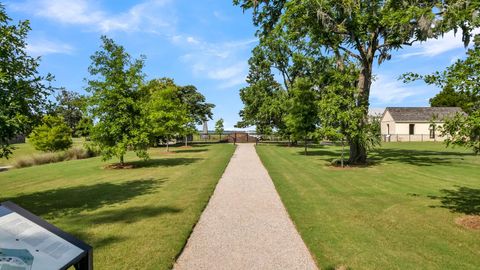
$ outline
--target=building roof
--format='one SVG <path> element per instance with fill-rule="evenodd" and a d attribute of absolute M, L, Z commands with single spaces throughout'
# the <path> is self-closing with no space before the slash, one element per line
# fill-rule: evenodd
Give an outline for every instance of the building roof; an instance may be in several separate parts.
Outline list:
<path fill-rule="evenodd" d="M 446 118 L 455 115 L 456 113 L 463 112 L 461 108 L 457 107 L 387 107 L 385 112 L 388 111 L 396 123 L 397 122 L 430 122 L 434 116 L 440 121 L 442 121 Z"/>

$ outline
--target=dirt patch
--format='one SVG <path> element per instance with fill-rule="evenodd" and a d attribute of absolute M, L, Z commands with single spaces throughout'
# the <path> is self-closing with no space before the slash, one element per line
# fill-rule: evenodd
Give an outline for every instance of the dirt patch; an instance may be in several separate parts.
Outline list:
<path fill-rule="evenodd" d="M 468 215 L 470 216 L 465 216 L 456 218 L 455 221 L 456 224 L 468 229 L 476 230 L 480 230 L 480 215 Z"/>
<path fill-rule="evenodd" d="M 136 167 L 132 164 L 127 164 L 129 163 L 124 164 L 120 164 L 119 163 L 115 164 L 110 164 L 103 167 L 106 169 L 110 169 L 114 170 L 119 169 L 133 169 Z"/>

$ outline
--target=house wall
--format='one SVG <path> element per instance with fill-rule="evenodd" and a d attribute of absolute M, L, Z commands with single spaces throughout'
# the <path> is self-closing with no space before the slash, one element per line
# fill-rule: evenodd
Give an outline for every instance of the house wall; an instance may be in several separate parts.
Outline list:
<path fill-rule="evenodd" d="M 435 138 L 430 138 L 430 123 L 418 122 L 414 122 L 410 123 L 395 123 L 395 133 L 390 132 L 390 136 L 385 136 L 388 134 L 384 133 L 382 128 L 382 136 L 384 141 L 400 142 L 417 141 L 443 141 L 447 138 L 441 136 L 439 129 L 442 127 L 443 123 L 438 123 L 436 129 Z M 411 135 L 409 133 L 410 124 L 415 124 L 414 133 L 415 134 Z"/>
<path fill-rule="evenodd" d="M 395 122 L 388 111 L 386 111 L 383 116 L 381 120 L 381 133 L 384 134 L 395 134 L 396 128 Z"/>

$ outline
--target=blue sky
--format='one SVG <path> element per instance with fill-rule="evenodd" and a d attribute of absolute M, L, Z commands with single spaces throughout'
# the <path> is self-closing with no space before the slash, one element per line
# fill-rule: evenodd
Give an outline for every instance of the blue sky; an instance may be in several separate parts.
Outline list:
<path fill-rule="evenodd" d="M 172 77 L 180 85 L 193 84 L 204 94 L 209 102 L 216 104 L 214 111 L 214 120 L 225 118 L 225 128 L 231 129 L 239 119 L 238 112 L 243 107 L 238 92 L 245 84 L 245 78 L 248 72 L 248 60 L 252 48 L 256 45 L 255 30 L 251 21 L 251 14 L 233 5 L 231 0 L 95 0 L 11 0 L 5 2 L 7 12 L 15 21 L 27 19 L 31 21 L 32 30 L 29 36 L 28 52 L 35 56 L 42 56 L 41 73 L 53 73 L 56 78 L 55 85 L 83 93 L 86 84 L 83 78 L 88 78 L 89 57 L 100 47 L 100 35 L 107 35 L 125 47 L 132 56 L 137 57 L 143 53 L 147 58 L 145 71 L 149 78 Z M 395 52 L 393 58 L 375 70 L 376 80 L 373 86 L 371 98 L 371 108 L 383 108 L 387 106 L 427 106 L 429 99 L 440 90 L 419 83 L 406 85 L 396 79 L 402 74 L 409 71 L 427 73 L 443 69 L 457 59 L 465 56 L 465 50 L 460 37 L 447 33 L 443 39 L 430 41 Z M 210 121 L 209 128 L 213 128 L 214 122 Z"/>

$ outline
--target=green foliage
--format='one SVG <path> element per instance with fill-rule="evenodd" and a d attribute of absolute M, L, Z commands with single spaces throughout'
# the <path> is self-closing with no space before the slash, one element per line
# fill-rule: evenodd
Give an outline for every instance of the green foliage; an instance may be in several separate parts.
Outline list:
<path fill-rule="evenodd" d="M 167 143 L 174 138 L 192 132 L 189 123 L 193 123 L 188 108 L 188 104 L 184 103 L 179 94 L 179 87 L 174 84 L 173 81 L 165 83 L 167 81 L 160 79 L 162 80 L 151 80 L 144 88 L 149 94 L 145 96 L 146 100 L 143 112 L 145 116 L 146 125 L 149 127 L 149 131 L 150 141 L 158 142 L 159 139 Z"/>
<path fill-rule="evenodd" d="M 71 129 L 67 126 L 62 118 L 49 115 L 43 116 L 43 124 L 34 128 L 32 132 L 29 137 L 30 142 L 34 145 L 35 149 L 46 152 L 54 152 L 64 150 L 70 148 L 72 145 Z"/>
<path fill-rule="evenodd" d="M 321 138 L 324 138 L 335 141 L 345 140 L 349 141 L 361 135 L 362 127 L 358 124 L 363 116 L 363 112 L 362 108 L 357 106 L 355 102 L 358 94 L 358 89 L 355 84 L 355 81 L 358 76 L 359 71 L 355 64 L 350 63 L 342 63 L 342 72 L 334 65 L 326 69 L 319 79 L 323 86 L 320 90 L 321 96 L 318 102 L 320 116 L 322 125 L 318 131 Z"/>
<path fill-rule="evenodd" d="M 458 114 L 450 119 L 446 120 L 442 128 L 442 136 L 447 136 L 445 142 L 449 145 L 466 147 L 472 149 L 474 153 L 478 155 L 480 152 L 480 110 L 477 110 L 468 115 L 462 114 Z"/>
<path fill-rule="evenodd" d="M 244 9 L 253 9 L 253 23 L 260 28 L 258 32 L 261 44 L 267 44 L 268 50 L 267 59 L 288 79 L 287 73 L 295 77 L 297 72 L 306 73 L 311 77 L 320 76 L 321 70 L 304 65 L 295 65 L 295 60 L 300 58 L 300 62 L 309 63 L 312 56 L 317 59 L 323 49 L 342 62 L 345 57 L 357 62 L 360 67 L 356 86 L 358 90 L 354 102 L 361 110 L 363 117 L 357 118 L 359 127 L 363 130 L 367 130 L 370 90 L 372 82 L 374 61 L 381 63 L 391 58 L 391 52 L 416 42 L 439 37 L 448 30 L 462 28 L 464 42 L 468 45 L 473 28 L 480 25 L 478 13 L 479 4 L 473 1 L 449 1 L 437 0 L 433 1 L 421 0 L 410 1 L 404 0 L 375 1 L 327 0 L 323 1 L 313 0 L 285 0 L 265 1 L 233 0 L 234 4 L 239 5 Z M 367 156 L 366 149 L 362 144 L 364 133 L 350 140 L 350 160 L 356 163 L 365 163 Z M 294 67 L 307 66 L 306 70 Z"/>
<path fill-rule="evenodd" d="M 26 49 L 27 44 L 26 41 L 30 26 L 29 21 L 21 21 L 16 25 L 10 25 L 11 20 L 6 13 L 2 4 L 0 3 L 0 99 L 0 157 L 7 157 L 11 154 L 12 146 L 7 142 L 19 134 L 28 134 L 31 129 L 36 123 L 40 122 L 41 115 L 49 105 L 47 97 L 54 89 L 48 84 L 54 79 L 50 74 L 43 76 L 39 75 L 38 70 L 40 59 L 29 56 Z"/>
<path fill-rule="evenodd" d="M 92 116 L 97 121 L 91 132 L 91 139 L 98 144 L 102 151 L 102 155 L 105 160 L 114 157 L 119 158 L 120 163 L 124 164 L 124 156 L 128 150 L 134 150 L 139 157 L 147 159 L 148 155 L 146 151 L 149 145 L 149 137 L 148 128 L 142 114 L 143 106 L 141 102 L 142 94 L 139 89 L 143 82 L 144 75 L 142 70 L 144 66 L 144 56 L 134 61 L 122 46 L 116 44 L 112 39 L 102 36 L 102 44 L 101 49 L 91 56 L 92 63 L 89 68 L 91 76 L 86 90 L 92 94 L 90 101 L 90 111 Z"/>
<path fill-rule="evenodd" d="M 216 134 L 221 136 L 224 132 L 224 122 L 223 118 L 220 118 L 215 124 L 215 132 Z"/>
<path fill-rule="evenodd" d="M 86 109 L 87 103 L 86 97 L 75 92 L 66 90 L 67 89 L 61 89 L 60 93 L 56 96 L 57 104 L 55 109 L 55 113 L 62 117 L 66 123 L 72 131 L 72 135 L 76 135 L 78 130 L 78 126 L 80 122 L 84 117 L 84 113 Z"/>
<path fill-rule="evenodd" d="M 436 86 L 444 90 L 431 100 L 432 106 L 437 105 L 455 105 L 460 107 L 465 111 L 469 113 L 480 109 L 480 43 L 467 51 L 467 59 L 459 60 L 442 72 L 438 71 L 429 75 L 421 75 L 413 73 L 408 73 L 403 75 L 404 82 L 410 82 L 418 80 L 423 80 L 425 83 Z M 480 40 L 480 35 L 476 38 Z"/>
<path fill-rule="evenodd" d="M 469 97 L 463 93 L 457 92 L 453 89 L 449 87 L 444 89 L 439 93 L 437 95 L 430 99 L 430 103 L 431 107 L 459 107 L 463 109 L 464 110 L 468 110 L 469 106 Z"/>
<path fill-rule="evenodd" d="M 90 135 L 94 125 L 93 126 L 93 121 L 91 118 L 87 117 L 82 117 L 76 126 L 76 136 L 80 137 L 84 137 L 88 138 Z"/>
<path fill-rule="evenodd" d="M 305 144 L 305 154 L 307 149 L 307 139 L 310 138 L 319 123 L 318 110 L 316 102 L 317 98 L 317 94 L 313 88 L 312 82 L 304 78 L 297 78 L 292 86 L 290 92 L 291 96 L 287 104 L 287 113 L 285 117 L 286 126 L 293 140 L 304 140 Z"/>
<path fill-rule="evenodd" d="M 283 119 L 285 113 L 285 109 L 287 97 L 287 93 L 280 84 L 276 82 L 273 74 L 270 69 L 272 64 L 268 59 L 268 51 L 264 48 L 258 47 L 253 50 L 253 55 L 249 61 L 250 67 L 249 74 L 247 78 L 248 86 L 240 90 L 240 96 L 245 108 L 241 110 L 240 115 L 243 119 L 235 126 L 243 128 L 255 125 L 258 133 L 265 134 L 270 134 L 275 130 L 285 130 L 285 125 Z"/>
<path fill-rule="evenodd" d="M 189 116 L 192 120 L 192 124 L 201 124 L 209 119 L 212 119 L 213 114 L 212 109 L 216 106 L 213 104 L 207 103 L 205 97 L 198 91 L 196 87 L 192 85 L 187 85 L 189 86 L 184 86 L 178 87 L 177 93 L 179 98 L 182 102 L 182 103 L 186 105 Z"/>
<path fill-rule="evenodd" d="M 434 85 L 443 89 L 440 93 L 431 100 L 432 106 L 436 105 L 457 106 L 461 107 L 468 114 L 458 114 L 450 119 L 447 119 L 442 129 L 442 135 L 448 137 L 445 141 L 447 145 L 464 146 L 472 149 L 477 155 L 480 151 L 480 48 L 480 35 L 477 35 L 475 46 L 467 51 L 467 59 L 459 60 L 442 72 L 438 72 L 428 75 L 421 75 L 413 73 L 408 73 L 403 75 L 404 82 L 410 82 L 418 80 L 423 80 L 426 84 Z"/>
<path fill-rule="evenodd" d="M 345 140 L 350 144 L 358 143 L 363 148 L 370 150 L 380 145 L 381 139 L 380 122 L 376 119 L 372 119 L 365 124 L 359 125 L 362 121 L 364 114 L 363 108 L 356 105 L 356 97 L 358 94 L 358 89 L 356 86 L 356 80 L 360 71 L 355 63 L 347 62 L 338 62 L 335 64 L 327 67 L 319 78 L 319 84 L 324 86 L 320 90 L 321 96 L 318 102 L 320 120 L 322 124 L 318 130 L 319 137 L 334 141 L 341 141 L 343 145 Z M 342 158 L 344 154 L 342 148 Z M 334 58 L 329 60 L 333 62 Z"/>

